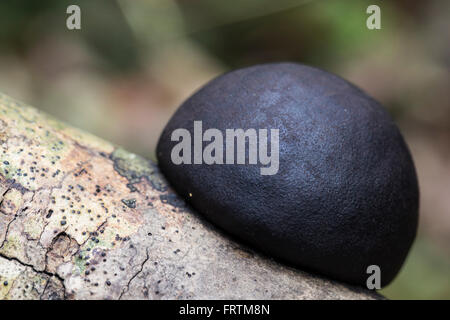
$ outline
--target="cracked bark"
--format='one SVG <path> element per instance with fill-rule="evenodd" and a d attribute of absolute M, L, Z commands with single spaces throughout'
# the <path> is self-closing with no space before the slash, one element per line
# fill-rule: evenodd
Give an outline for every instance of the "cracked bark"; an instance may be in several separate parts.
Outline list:
<path fill-rule="evenodd" d="M 0 299 L 262 299 L 366 299 L 381 298 L 377 294 L 285 266 L 234 241 L 198 216 L 171 190 L 153 163 L 91 135 L 65 125 L 31 107 L 0 94 L 0 248 Z"/>
<path fill-rule="evenodd" d="M 140 268 L 130 279 L 127 284 L 125 289 L 122 291 L 119 297 L 119 300 L 123 298 L 122 297 L 125 293 L 129 291 L 129 287 L 131 282 L 143 271 L 144 267 L 145 263 L 146 264 L 150 257 L 149 256 L 148 251 L 146 251 L 146 256 L 145 260 L 141 263 L 141 267 Z"/>

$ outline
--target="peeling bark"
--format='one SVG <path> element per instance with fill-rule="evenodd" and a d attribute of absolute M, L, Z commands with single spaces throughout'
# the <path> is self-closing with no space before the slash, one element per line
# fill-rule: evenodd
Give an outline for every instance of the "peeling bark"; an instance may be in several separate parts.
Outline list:
<path fill-rule="evenodd" d="M 0 94 L 0 299 L 290 299 L 372 299 L 381 297 L 372 292 L 343 284 L 285 266 L 234 241 L 198 216 L 170 189 L 155 164 L 91 135 L 65 125 L 31 107 Z"/>

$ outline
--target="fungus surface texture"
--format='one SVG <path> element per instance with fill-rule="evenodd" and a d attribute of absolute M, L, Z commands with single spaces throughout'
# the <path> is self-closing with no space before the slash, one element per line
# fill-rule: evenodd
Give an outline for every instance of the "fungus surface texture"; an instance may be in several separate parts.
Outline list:
<path fill-rule="evenodd" d="M 157 156 L 161 170 L 177 192 L 185 198 L 199 213 L 231 235 L 260 250 L 289 264 L 353 284 L 366 286 L 368 265 L 380 266 L 382 286 L 388 284 L 399 271 L 415 238 L 418 220 L 418 185 L 414 165 L 409 151 L 397 127 L 387 112 L 380 104 L 356 87 L 340 77 L 312 67 L 293 63 L 277 63 L 250 67 L 227 73 L 211 81 L 181 105 L 164 129 L 157 147 Z M 260 170 L 264 165 L 250 163 L 249 154 L 245 155 L 245 164 L 206 164 L 194 164 L 195 121 L 202 121 L 202 130 L 217 129 L 225 138 L 227 129 L 256 129 L 279 129 L 279 167 L 275 174 L 263 175 Z M 172 133 L 181 127 L 190 132 L 192 157 L 190 163 L 175 164 L 171 155 L 180 140 L 172 141 Z M 201 142 L 203 151 L 213 140 Z M 223 142 L 224 159 L 227 151 Z M 271 146 L 269 133 L 268 150 Z"/>

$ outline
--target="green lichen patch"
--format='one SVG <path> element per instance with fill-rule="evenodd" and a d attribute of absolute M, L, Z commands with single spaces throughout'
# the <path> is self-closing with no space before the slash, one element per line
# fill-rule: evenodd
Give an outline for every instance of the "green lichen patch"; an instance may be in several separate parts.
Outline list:
<path fill-rule="evenodd" d="M 130 183 L 137 183 L 143 177 L 151 174 L 154 172 L 154 168 L 150 165 L 149 161 L 135 154 L 129 152 L 121 148 L 117 148 L 110 156 L 111 159 L 114 163 L 114 169 L 122 176 L 126 177 Z"/>
<path fill-rule="evenodd" d="M 114 164 L 114 169 L 122 176 L 127 178 L 129 188 L 132 192 L 137 191 L 136 187 L 134 185 L 140 182 L 143 177 L 150 183 L 153 188 L 161 192 L 167 191 L 167 186 L 161 177 L 158 168 L 149 161 L 142 157 L 127 151 L 121 148 L 116 148 L 110 157 Z"/>

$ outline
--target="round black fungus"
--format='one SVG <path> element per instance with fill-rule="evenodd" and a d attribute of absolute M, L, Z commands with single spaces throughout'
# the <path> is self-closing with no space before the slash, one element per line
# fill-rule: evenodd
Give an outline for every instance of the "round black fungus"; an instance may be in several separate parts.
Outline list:
<path fill-rule="evenodd" d="M 278 63 L 251 67 L 234 71 L 218 77 L 192 96 L 180 107 L 164 129 L 157 147 L 157 155 L 161 170 L 176 190 L 200 213 L 219 227 L 249 244 L 290 264 L 344 281 L 365 286 L 368 277 L 367 268 L 371 265 L 379 265 L 381 272 L 381 285 L 386 285 L 395 277 L 403 263 L 415 237 L 418 220 L 418 186 L 414 165 L 408 149 L 396 125 L 380 104 L 342 78 L 318 69 L 293 63 Z M 171 133 L 178 128 L 186 128 L 191 134 L 192 160 L 194 152 L 194 121 L 202 121 L 203 132 L 211 128 L 218 129 L 224 137 L 223 147 L 224 163 L 226 154 L 225 129 L 279 130 L 279 169 L 274 175 L 262 175 L 260 169 L 269 165 L 251 164 L 247 152 L 245 164 L 174 164 L 171 159 L 172 148 L 181 141 L 171 141 Z M 270 136 L 266 148 L 271 149 Z M 211 142 L 205 141 L 203 149 Z"/>

